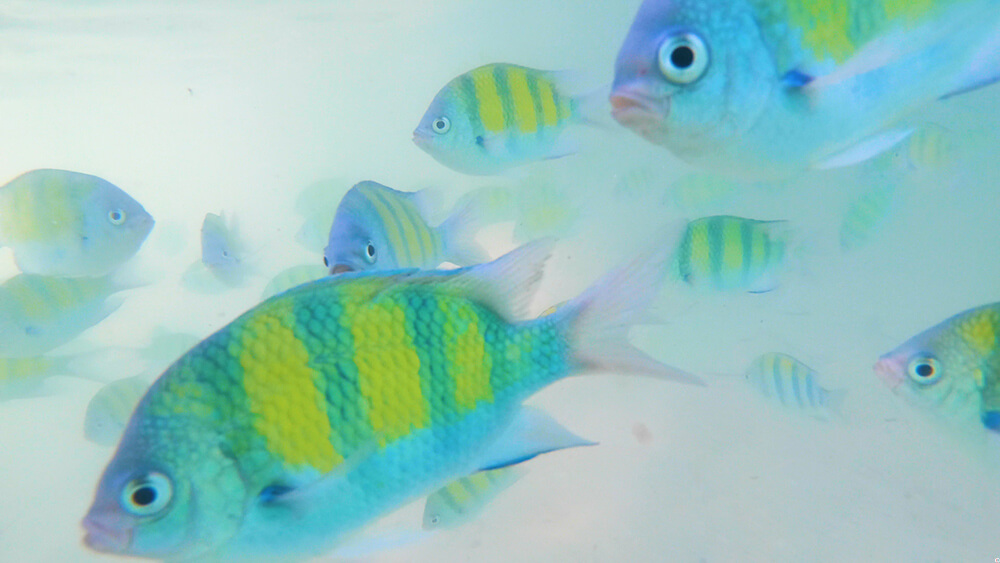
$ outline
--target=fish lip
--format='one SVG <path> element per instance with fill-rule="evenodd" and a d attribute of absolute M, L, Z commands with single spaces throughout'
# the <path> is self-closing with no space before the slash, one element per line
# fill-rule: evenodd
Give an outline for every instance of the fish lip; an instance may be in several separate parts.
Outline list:
<path fill-rule="evenodd" d="M 655 99 L 634 88 L 620 87 L 612 91 L 609 98 L 612 109 L 611 113 L 613 118 L 626 127 L 636 124 L 652 122 L 663 122 L 670 111 L 670 97 L 665 97 L 660 100 Z"/>
<path fill-rule="evenodd" d="M 882 380 L 884 384 L 894 391 L 903 383 L 903 377 L 900 369 L 899 363 L 891 357 L 884 356 L 876 362 L 873 368 L 878 377 Z"/>
<path fill-rule="evenodd" d="M 423 147 L 429 144 L 431 140 L 431 136 L 424 131 L 420 129 L 413 130 L 413 135 L 412 139 L 415 144 L 421 147 Z"/>
<path fill-rule="evenodd" d="M 352 267 L 346 264 L 335 264 L 330 270 L 330 275 L 336 275 L 342 273 L 346 273 L 354 271 Z"/>
<path fill-rule="evenodd" d="M 128 550 L 132 542 L 132 530 L 113 527 L 104 522 L 100 518 L 88 515 L 82 524 L 86 532 L 83 542 L 90 548 L 100 552 L 121 554 Z"/>

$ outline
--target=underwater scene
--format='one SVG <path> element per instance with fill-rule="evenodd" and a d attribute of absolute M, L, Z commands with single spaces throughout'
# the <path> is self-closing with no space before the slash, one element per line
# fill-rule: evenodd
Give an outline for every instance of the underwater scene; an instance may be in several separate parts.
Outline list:
<path fill-rule="evenodd" d="M 560 0 L 11 1 L 0 10 L 0 561 L 228 560 L 485 561 L 1000 561 L 1000 164 L 1000 0 L 637 0 L 586 3 Z"/>

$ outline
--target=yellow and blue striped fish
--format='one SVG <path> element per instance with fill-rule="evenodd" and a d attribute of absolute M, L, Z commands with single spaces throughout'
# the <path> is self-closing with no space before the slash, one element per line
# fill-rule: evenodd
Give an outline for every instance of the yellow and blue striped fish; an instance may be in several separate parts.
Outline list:
<path fill-rule="evenodd" d="M 820 386 L 817 373 L 804 363 L 788 355 L 780 353 L 766 353 L 754 360 L 745 373 L 745 377 L 749 384 L 764 397 L 786 407 L 799 410 L 816 418 L 828 418 L 830 414 L 838 412 L 845 394 L 842 390 L 829 390 Z"/>
<path fill-rule="evenodd" d="M 517 466 L 509 466 L 475 473 L 452 482 L 431 494 L 426 500 L 422 526 L 426 530 L 441 529 L 455 527 L 469 521 L 482 512 L 486 505 L 500 493 L 522 477 L 527 472 Z"/>
<path fill-rule="evenodd" d="M 478 224 L 478 207 L 475 201 L 458 207 L 447 220 L 437 227 L 431 227 L 426 220 L 427 213 L 426 192 L 401 192 L 372 181 L 365 181 L 357 184 L 346 193 L 338 208 L 330 231 L 328 244 L 324 252 L 324 264 L 334 274 L 350 271 L 387 270 L 406 268 L 434 269 L 447 260 L 463 267 L 488 260 L 487 254 L 473 241 Z"/>
<path fill-rule="evenodd" d="M 676 249 L 672 265 L 673 274 L 678 279 L 694 287 L 722 290 L 744 290 L 759 294 L 774 289 L 778 283 L 777 277 L 785 262 L 789 240 L 786 221 L 763 221 L 731 216 L 720 215 L 701 218 L 688 223 Z"/>
<path fill-rule="evenodd" d="M 575 152 L 575 147 L 561 135 L 568 124 L 585 121 L 580 108 L 583 99 L 567 95 L 560 73 L 538 70 L 506 63 L 496 63 L 482 66 L 454 78 L 437 94 L 413 134 L 414 142 L 442 164 L 457 171 L 474 175 L 493 175 L 529 162 L 563 156 Z"/>

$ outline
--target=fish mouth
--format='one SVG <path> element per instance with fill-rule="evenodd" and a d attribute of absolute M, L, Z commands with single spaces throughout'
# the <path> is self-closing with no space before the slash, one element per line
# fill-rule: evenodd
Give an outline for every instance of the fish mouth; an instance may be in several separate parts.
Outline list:
<path fill-rule="evenodd" d="M 341 273 L 345 273 L 355 271 L 351 266 L 344 264 L 336 264 L 331 268 L 330 273 L 332 275 L 336 275 Z"/>
<path fill-rule="evenodd" d="M 654 99 L 633 88 L 625 87 L 619 87 L 612 92 L 609 98 L 612 108 L 611 115 L 618 123 L 656 144 L 658 138 L 666 135 L 666 119 L 670 112 L 671 102 L 669 97 Z"/>
<path fill-rule="evenodd" d="M 432 137 L 425 132 L 420 129 L 414 130 L 412 139 L 415 144 L 419 147 L 423 148 L 429 145 L 431 141 Z"/>
<path fill-rule="evenodd" d="M 881 357 L 872 368 L 878 376 L 891 390 L 895 391 L 903 381 L 903 378 L 899 363 L 894 359 L 890 357 Z"/>
<path fill-rule="evenodd" d="M 103 522 L 98 518 L 88 515 L 83 522 L 83 526 L 86 532 L 84 543 L 90 548 L 100 552 L 120 554 L 125 553 L 131 545 L 132 537 L 132 529 L 122 529 Z"/>

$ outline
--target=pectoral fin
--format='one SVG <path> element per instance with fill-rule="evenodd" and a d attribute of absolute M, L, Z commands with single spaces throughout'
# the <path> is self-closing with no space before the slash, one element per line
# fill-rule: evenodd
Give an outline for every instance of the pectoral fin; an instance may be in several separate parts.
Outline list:
<path fill-rule="evenodd" d="M 515 465 L 541 454 L 572 447 L 596 445 L 596 443 L 582 438 L 569 431 L 541 410 L 531 407 L 521 407 L 510 424 L 493 444 L 487 450 L 479 461 L 480 470 L 490 470 Z"/>

